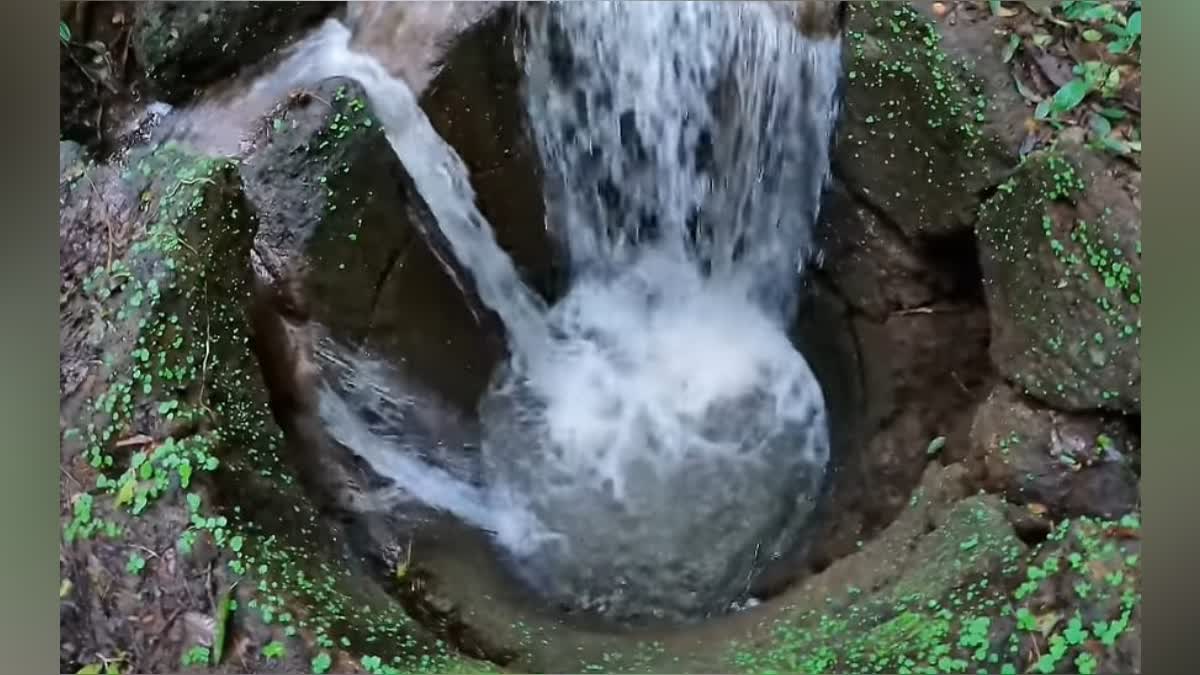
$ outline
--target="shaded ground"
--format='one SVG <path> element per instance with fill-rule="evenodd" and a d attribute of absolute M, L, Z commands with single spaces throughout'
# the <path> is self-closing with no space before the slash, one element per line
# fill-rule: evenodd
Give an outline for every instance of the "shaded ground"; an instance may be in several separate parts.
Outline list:
<path fill-rule="evenodd" d="M 449 408 L 471 400 L 497 347 L 432 251 L 386 213 L 419 222 L 422 206 L 382 147 L 378 129 L 352 83 L 327 83 L 298 96 L 276 91 L 232 145 L 244 162 L 228 163 L 183 147 L 138 148 L 167 114 L 132 115 L 144 106 L 138 29 L 167 4 L 238 7 L 236 3 L 146 3 L 135 18 L 131 3 L 65 5 L 63 134 L 89 146 L 60 145 L 62 512 L 61 666 L 64 672 L 172 672 L 180 667 L 219 672 L 440 672 L 491 667 L 482 657 L 514 670 L 900 672 L 1135 672 L 1140 669 L 1140 194 L 1140 76 L 1134 2 L 1067 2 L 1045 16 L 1037 2 L 914 2 L 938 30 L 900 3 L 862 3 L 851 12 L 849 116 L 841 144 L 822 287 L 854 338 L 821 347 L 861 369 L 861 383 L 846 390 L 848 452 L 832 486 L 822 542 L 766 581 L 771 603 L 695 630 L 618 636 L 565 624 L 528 606 L 528 599 L 464 552 L 479 544 L 450 532 L 412 548 L 389 523 L 361 517 L 360 490 L 372 477 L 277 426 L 281 407 L 307 405 L 270 382 L 303 374 L 307 321 L 345 320 L 340 331 L 394 356 L 443 353 L 423 366 L 455 375 L 436 378 Z M 510 227 L 539 207 L 535 167 L 519 140 L 519 123 L 478 80 L 516 82 L 502 26 L 473 34 L 440 77 L 413 69 L 432 84 L 423 104 L 473 170 L 483 208 L 532 281 L 551 294 L 555 277 L 538 237 Z M 206 75 L 187 69 L 175 96 L 257 61 L 273 47 L 260 42 Z M 377 291 L 362 312 L 337 312 L 338 298 L 365 287 Z M 185 51 L 193 33 L 178 31 L 173 49 Z M 437 344 L 471 335 L 459 352 Z M 116 151 L 111 165 L 90 158 Z M 287 348 L 263 357 L 262 344 Z M 375 24 L 379 34 L 406 27 Z"/>

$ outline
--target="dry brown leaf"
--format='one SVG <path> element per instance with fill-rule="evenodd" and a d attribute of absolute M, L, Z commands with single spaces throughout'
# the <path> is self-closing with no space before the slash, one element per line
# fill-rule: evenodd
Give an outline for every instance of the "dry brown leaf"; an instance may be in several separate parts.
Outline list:
<path fill-rule="evenodd" d="M 1034 61 L 1041 72 L 1057 90 L 1073 78 L 1073 66 L 1069 60 L 1044 51 L 1034 51 Z"/>
<path fill-rule="evenodd" d="M 1041 633 L 1043 637 L 1048 637 L 1053 631 L 1056 625 L 1060 622 L 1062 617 L 1061 613 L 1055 612 L 1050 612 L 1037 617 L 1037 630 Z"/>
<path fill-rule="evenodd" d="M 211 647 L 213 642 L 216 623 L 212 616 L 194 611 L 190 611 L 183 614 L 182 619 L 190 643 Z"/>
<path fill-rule="evenodd" d="M 144 434 L 137 434 L 119 441 L 114 445 L 118 447 L 137 446 L 149 444 L 154 442 L 154 439 Z"/>

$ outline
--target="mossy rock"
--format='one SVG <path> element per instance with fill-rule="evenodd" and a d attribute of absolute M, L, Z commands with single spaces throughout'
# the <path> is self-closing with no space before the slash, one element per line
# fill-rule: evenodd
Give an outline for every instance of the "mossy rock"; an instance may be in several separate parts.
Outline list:
<path fill-rule="evenodd" d="M 982 133 L 989 102 L 968 68 L 951 60 L 938 46 L 941 39 L 936 27 L 907 3 L 893 2 L 851 3 L 847 40 L 849 53 L 845 109 L 834 168 L 858 196 L 881 211 L 910 238 L 941 235 L 969 230 L 980 192 L 995 184 L 1015 163 L 995 139 Z"/>
<path fill-rule="evenodd" d="M 106 651 L 142 644 L 139 667 L 146 671 L 174 671 L 191 645 L 176 638 L 154 640 L 173 604 L 205 614 L 216 611 L 207 602 L 213 588 L 200 583 L 209 576 L 219 589 L 238 588 L 233 596 L 248 612 L 234 613 L 228 625 L 248 636 L 255 621 L 289 644 L 290 652 L 317 658 L 333 655 L 377 664 L 370 672 L 479 670 L 487 667 L 453 655 L 374 585 L 337 524 L 324 521 L 292 476 L 281 432 L 273 420 L 250 340 L 248 311 L 254 282 L 250 259 L 258 221 L 244 194 L 236 162 L 198 155 L 181 146 L 170 145 L 135 153 L 124 173 L 98 172 L 113 197 L 133 193 L 141 204 L 128 245 L 118 249 L 114 260 L 88 276 L 68 311 L 94 311 L 94 329 L 64 336 L 65 349 L 99 354 L 98 365 L 64 408 L 69 429 L 64 435 L 64 463 L 72 492 L 63 512 L 65 572 L 77 589 L 107 583 L 113 594 L 84 593 L 63 610 L 76 631 L 69 639 L 86 653 L 90 639 Z M 98 625 L 96 616 L 112 614 L 121 620 Z M 148 616 L 144 623 L 126 620 L 134 612 Z M 288 667 L 306 667 L 307 658 Z"/>
<path fill-rule="evenodd" d="M 191 97 L 195 90 L 237 72 L 240 67 L 256 62 L 292 40 L 299 32 L 315 23 L 341 3 L 327 2 L 221 2 L 207 0 L 195 2 L 160 1 L 137 3 L 131 44 L 153 92 L 171 103 L 179 103 Z"/>
<path fill-rule="evenodd" d="M 734 669 L 747 672 L 890 672 L 929 675 L 972 672 L 1103 673 L 1136 672 L 1140 661 L 1137 624 L 1140 611 L 1139 526 L 1135 514 L 1116 521 L 1081 518 L 1062 521 L 1045 542 L 1030 549 L 1017 540 L 1007 522 L 1002 504 L 995 497 L 977 496 L 958 501 L 934 516 L 941 524 L 926 536 L 908 539 L 910 546 L 893 548 L 894 558 L 883 557 L 874 541 L 860 552 L 887 570 L 870 585 L 852 586 L 841 593 L 831 593 L 823 608 L 807 609 L 775 621 L 766 639 L 742 641 L 733 652 Z M 923 503 L 936 483 L 928 481 L 901 520 L 928 509 Z"/>
<path fill-rule="evenodd" d="M 1065 145 L 1029 156 L 1018 174 L 1007 182 L 983 206 L 976 228 L 993 333 L 991 355 L 999 371 L 1030 395 L 1054 407 L 1069 411 L 1104 410 L 1128 414 L 1141 413 L 1141 272 L 1140 213 L 1098 157 L 1077 146 Z"/>

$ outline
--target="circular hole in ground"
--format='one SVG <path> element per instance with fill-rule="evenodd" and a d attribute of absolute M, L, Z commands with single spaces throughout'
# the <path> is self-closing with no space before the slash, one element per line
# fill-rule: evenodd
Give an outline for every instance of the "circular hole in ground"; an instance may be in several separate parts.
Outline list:
<path fill-rule="evenodd" d="M 613 635 L 677 637 L 696 626 L 650 620 L 615 622 L 547 600 L 521 580 L 486 534 L 421 504 L 418 487 L 392 484 L 330 435 L 320 415 L 320 387 L 332 387 L 376 443 L 384 437 L 397 457 L 406 452 L 461 476 L 478 476 L 479 431 L 474 409 L 505 352 L 503 329 L 474 293 L 473 281 L 434 232 L 436 224 L 401 166 L 378 137 L 331 159 L 354 162 L 354 176 L 377 175 L 376 183 L 329 183 L 329 196 L 351 215 L 324 214 L 320 231 L 298 245 L 282 226 L 259 233 L 259 250 L 305 264 L 275 273 L 256 295 L 256 347 L 275 413 L 305 487 L 330 520 L 348 532 L 350 546 L 373 577 L 427 627 L 467 654 L 509 664 L 522 637 L 518 626 L 570 627 L 554 652 L 609 649 Z M 989 375 L 982 296 L 971 238 L 930 239 L 911 252 L 937 301 L 956 307 L 947 322 L 934 312 L 895 312 L 883 317 L 864 309 L 846 281 L 846 250 L 860 251 L 853 238 L 881 225 L 840 183 L 823 210 L 830 243 L 825 266 L 807 281 L 790 339 L 811 365 L 826 399 L 832 455 L 814 515 L 795 544 L 749 579 L 739 603 L 766 603 L 860 547 L 900 513 L 927 462 L 924 447 L 940 430 L 952 428 Z M 503 10 L 458 37 L 421 101 L 433 124 L 470 167 L 479 206 L 529 284 L 551 301 L 562 291 L 562 265 L 542 227 L 541 173 L 529 138 L 520 95 L 521 72 L 511 50 L 512 15 Z M 279 157 L 305 144 L 304 134 L 329 124 L 330 110 L 309 102 L 287 112 L 298 143 L 285 138 L 262 140 L 263 173 L 250 172 L 269 202 L 302 203 L 305 180 L 276 181 Z M 363 91 L 348 79 L 314 84 L 313 100 L 360 100 Z M 377 245 L 363 253 L 325 240 L 351 233 Z M 930 354 L 930 334 L 953 330 L 947 352 Z M 737 614 L 716 613 L 705 622 L 738 624 Z M 292 177 L 325 168 L 296 166 Z M 888 265 L 876 250 L 867 264 Z M 347 263 L 366 269 L 347 276 Z"/>

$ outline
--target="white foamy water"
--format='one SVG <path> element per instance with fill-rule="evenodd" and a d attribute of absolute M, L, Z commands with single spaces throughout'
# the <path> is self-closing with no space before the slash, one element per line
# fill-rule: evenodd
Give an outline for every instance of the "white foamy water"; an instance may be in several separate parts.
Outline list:
<path fill-rule="evenodd" d="M 812 228 L 827 171 L 840 67 L 838 40 L 805 38 L 764 3 L 564 3 L 534 8 L 525 55 L 528 105 L 535 138 L 548 173 L 547 210 L 572 267 L 571 287 L 556 305 L 548 308 L 522 281 L 479 211 L 464 163 L 433 129 L 409 88 L 370 56 L 352 51 L 348 29 L 331 21 L 305 46 L 299 78 L 346 77 L 358 80 L 457 261 L 473 276 L 480 298 L 503 320 L 512 354 L 480 404 L 483 460 L 474 468 L 438 466 L 402 433 L 384 433 L 366 422 L 333 388 L 323 392 L 322 415 L 332 435 L 410 497 L 491 532 L 525 580 L 555 601 L 623 618 L 646 616 L 694 618 L 729 606 L 768 557 L 789 547 L 811 511 L 829 453 L 823 396 L 809 366 L 786 337 L 801 271 L 812 252 Z M 353 386 L 368 387 L 390 376 L 364 362 L 350 368 Z"/>

